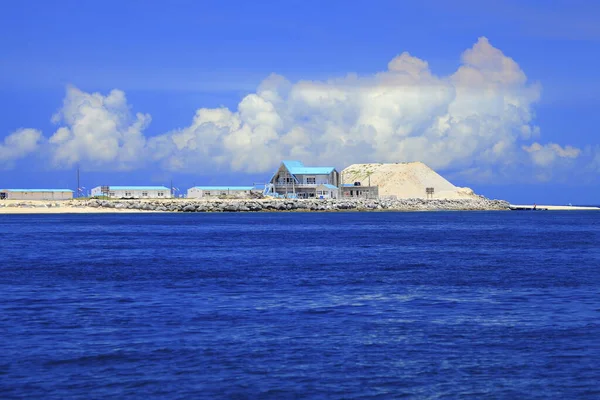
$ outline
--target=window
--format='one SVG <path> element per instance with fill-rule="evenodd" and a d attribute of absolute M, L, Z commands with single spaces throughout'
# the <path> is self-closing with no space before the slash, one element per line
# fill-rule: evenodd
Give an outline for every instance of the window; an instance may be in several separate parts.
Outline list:
<path fill-rule="evenodd" d="M 111 197 L 115 197 L 115 192 L 109 192 L 109 196 Z"/>
<path fill-rule="evenodd" d="M 125 196 L 130 197 L 132 196 L 131 192 L 125 192 Z"/>
<path fill-rule="evenodd" d="M 316 178 L 314 177 L 307 177 L 306 179 L 306 183 L 309 184 L 316 184 Z"/>
<path fill-rule="evenodd" d="M 164 196 L 164 192 L 158 192 L 158 197 L 163 197 Z"/>
<path fill-rule="evenodd" d="M 205 194 L 206 196 L 210 196 L 211 194 L 211 192 L 210 191 L 206 191 Z"/>
<path fill-rule="evenodd" d="M 142 196 L 147 197 L 148 196 L 148 192 L 142 192 Z"/>

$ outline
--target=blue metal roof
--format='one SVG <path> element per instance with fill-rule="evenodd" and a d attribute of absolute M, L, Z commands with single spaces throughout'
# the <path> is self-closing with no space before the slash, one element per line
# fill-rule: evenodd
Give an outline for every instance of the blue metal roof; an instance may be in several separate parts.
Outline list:
<path fill-rule="evenodd" d="M 329 174 L 336 168 L 332 167 L 305 167 L 303 163 L 299 161 L 283 161 L 283 163 L 290 173 L 295 175 L 299 175 L 314 174 L 314 175 Z"/>
<path fill-rule="evenodd" d="M 334 167 L 305 167 L 303 168 L 295 168 L 291 173 L 295 175 L 329 175 L 334 169 Z"/>
<path fill-rule="evenodd" d="M 194 188 L 202 190 L 243 190 L 247 191 L 252 190 L 255 188 L 252 186 L 195 186 Z"/>
<path fill-rule="evenodd" d="M 164 186 L 109 186 L 110 191 L 111 190 L 168 190 L 170 189 Z"/>
<path fill-rule="evenodd" d="M 330 189 L 337 190 L 338 190 L 338 187 L 335 186 L 330 184 L 326 184 L 322 185 Z"/>
<path fill-rule="evenodd" d="M 282 162 L 288 170 L 290 170 L 294 168 L 303 168 L 304 166 L 302 162 L 293 160 L 284 160 Z"/>
<path fill-rule="evenodd" d="M 72 190 L 66 189 L 2 189 L 3 191 L 14 192 L 73 192 Z"/>

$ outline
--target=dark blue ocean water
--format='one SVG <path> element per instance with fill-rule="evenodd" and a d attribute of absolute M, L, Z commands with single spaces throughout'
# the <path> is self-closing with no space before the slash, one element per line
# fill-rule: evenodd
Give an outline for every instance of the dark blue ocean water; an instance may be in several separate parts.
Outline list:
<path fill-rule="evenodd" d="M 441 212 L 437 213 L 326 213 L 66 215 L 0 215 L 0 398 L 86 399 L 93 398 L 280 398 L 600 398 L 600 212 Z"/>

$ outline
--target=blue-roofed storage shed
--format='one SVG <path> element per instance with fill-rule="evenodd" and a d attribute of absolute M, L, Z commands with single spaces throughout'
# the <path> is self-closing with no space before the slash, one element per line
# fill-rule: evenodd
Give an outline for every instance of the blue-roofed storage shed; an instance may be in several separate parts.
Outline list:
<path fill-rule="evenodd" d="M 171 190 L 167 187 L 163 186 L 99 186 L 92 189 L 91 192 L 92 197 L 104 197 L 120 199 L 162 199 L 171 198 L 172 196 Z"/>
<path fill-rule="evenodd" d="M 68 189 L 0 189 L 0 200 L 6 199 L 7 200 L 69 200 L 73 198 L 73 191 Z"/>

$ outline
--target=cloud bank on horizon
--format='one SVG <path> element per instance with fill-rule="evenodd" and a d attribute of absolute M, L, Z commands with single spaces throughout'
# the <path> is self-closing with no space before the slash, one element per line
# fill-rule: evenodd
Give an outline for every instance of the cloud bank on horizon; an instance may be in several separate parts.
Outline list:
<path fill-rule="evenodd" d="M 16 160 L 35 152 L 44 154 L 55 168 L 70 167 L 77 163 L 86 169 L 129 170 L 142 168 L 150 162 L 170 171 L 224 170 L 251 173 L 271 172 L 282 159 L 301 159 L 307 164 L 326 164 L 341 167 L 358 162 L 395 162 L 422 161 L 436 169 L 457 171 L 473 180 L 508 174 L 523 165 L 533 166 L 539 179 L 548 179 L 551 170 L 572 165 L 585 153 L 580 148 L 552 143 L 540 143 L 540 128 L 534 124 L 533 106 L 541 96 L 541 85 L 528 82 L 525 74 L 515 61 L 490 44 L 487 38 L 481 37 L 472 47 L 463 52 L 460 67 L 449 76 L 436 76 L 430 70 L 427 62 L 404 52 L 391 60 L 385 71 L 366 76 L 349 75 L 325 81 L 301 81 L 294 83 L 274 74 L 265 79 L 254 93 L 245 96 L 234 111 L 224 107 L 198 109 L 190 125 L 156 136 L 147 136 L 143 133 L 151 121 L 151 115 L 140 113 L 132 114 L 124 92 L 116 89 L 106 95 L 85 92 L 72 86 L 68 87 L 62 108 L 51 120 L 60 126 L 47 139 L 36 129 L 21 129 L 8 136 L 0 146 L 0 165 L 10 168 Z"/>

